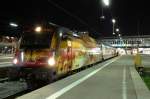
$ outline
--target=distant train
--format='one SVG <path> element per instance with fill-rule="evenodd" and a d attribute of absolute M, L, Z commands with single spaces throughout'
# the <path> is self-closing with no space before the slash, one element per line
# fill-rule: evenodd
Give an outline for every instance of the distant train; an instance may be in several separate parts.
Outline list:
<path fill-rule="evenodd" d="M 112 47 L 108 46 L 105 45 L 101 43 L 99 44 L 91 37 L 86 33 L 76 33 L 66 28 L 61 27 L 53 24 L 51 24 L 45 28 L 41 26 L 35 27 L 35 29 L 32 29 L 24 32 L 18 43 L 18 45 L 13 62 L 14 65 L 17 69 L 11 71 L 10 78 L 16 77 L 19 78 L 25 78 L 28 83 L 29 87 L 30 85 L 34 85 L 39 81 L 43 81 L 50 82 L 57 78 L 58 77 L 68 73 L 71 71 L 74 71 L 84 67 L 88 65 L 90 65 L 117 55 L 116 49 Z"/>

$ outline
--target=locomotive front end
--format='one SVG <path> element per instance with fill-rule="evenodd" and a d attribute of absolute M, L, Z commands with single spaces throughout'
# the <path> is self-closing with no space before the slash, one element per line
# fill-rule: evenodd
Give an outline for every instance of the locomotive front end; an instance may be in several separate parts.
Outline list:
<path fill-rule="evenodd" d="M 51 48 L 51 44 L 53 37 L 54 34 L 53 31 L 49 30 L 43 30 L 42 32 L 42 28 L 38 27 L 37 27 L 34 32 L 25 32 L 22 36 L 19 42 L 18 47 L 16 51 L 15 56 L 13 60 L 14 67 L 17 67 L 16 71 L 18 75 L 15 75 L 19 78 L 21 78 L 22 77 L 31 82 L 31 80 L 36 79 L 36 80 L 51 81 L 54 77 L 56 73 L 56 55 L 55 49 Z M 13 73 L 12 75 L 14 75 Z"/>

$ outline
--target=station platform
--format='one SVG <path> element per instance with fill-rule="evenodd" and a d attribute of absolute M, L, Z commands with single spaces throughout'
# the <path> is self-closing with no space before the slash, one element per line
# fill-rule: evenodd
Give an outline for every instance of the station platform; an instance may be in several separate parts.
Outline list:
<path fill-rule="evenodd" d="M 136 71 L 134 67 L 134 61 L 133 56 L 125 55 L 127 56 L 120 56 L 106 61 L 98 64 L 97 65 L 87 69 L 75 74 L 58 81 L 36 90 L 22 96 L 16 98 L 19 99 L 150 99 L 150 92 L 143 81 L 142 80 L 139 75 Z"/>
<path fill-rule="evenodd" d="M 0 54 L 0 68 L 8 67 L 12 67 L 12 62 L 14 54 L 13 56 L 13 54 L 9 54 L 5 55 L 4 54 Z"/>

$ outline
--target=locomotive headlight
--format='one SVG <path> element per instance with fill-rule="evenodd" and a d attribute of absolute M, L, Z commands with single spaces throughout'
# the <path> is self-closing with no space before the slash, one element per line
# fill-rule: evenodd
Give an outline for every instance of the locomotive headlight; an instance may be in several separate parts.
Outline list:
<path fill-rule="evenodd" d="M 14 64 L 17 64 L 18 63 L 18 59 L 16 57 L 13 61 Z"/>
<path fill-rule="evenodd" d="M 40 32 L 42 31 L 42 27 L 39 26 L 35 28 L 35 31 L 39 33 Z"/>
<path fill-rule="evenodd" d="M 48 59 L 48 65 L 53 66 L 55 65 L 55 59 L 52 57 Z"/>

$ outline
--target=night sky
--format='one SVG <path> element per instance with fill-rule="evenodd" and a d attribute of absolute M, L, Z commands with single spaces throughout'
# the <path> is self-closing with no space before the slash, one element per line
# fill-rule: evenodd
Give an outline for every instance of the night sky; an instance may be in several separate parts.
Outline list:
<path fill-rule="evenodd" d="M 149 35 L 150 31 L 150 12 L 148 0 L 143 0 L 145 1 L 139 0 L 111 0 L 110 6 L 109 7 L 105 7 L 103 6 L 105 18 L 104 20 L 100 19 L 102 7 L 100 0 L 4 0 L 0 2 L 0 34 L 3 35 L 17 35 L 18 32 L 22 33 L 21 32 L 22 27 L 28 24 L 36 24 L 44 21 L 45 22 L 52 22 L 62 26 L 64 26 L 73 30 L 86 31 L 88 30 L 92 36 L 97 38 L 101 37 L 105 37 L 112 36 L 112 27 L 111 18 L 115 18 L 117 22 L 115 26 L 119 28 L 120 28 L 120 33 L 125 36 L 132 35 L 138 35 L 138 30 L 140 35 Z M 15 22 L 20 26 L 17 28 L 13 28 L 9 26 L 9 22 Z"/>

